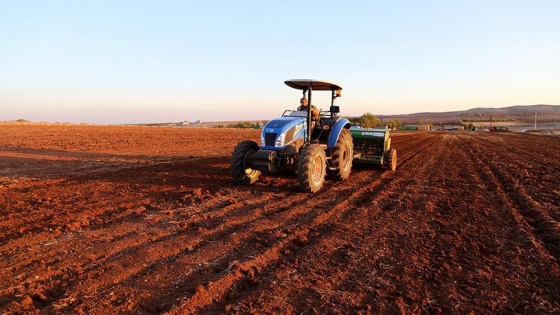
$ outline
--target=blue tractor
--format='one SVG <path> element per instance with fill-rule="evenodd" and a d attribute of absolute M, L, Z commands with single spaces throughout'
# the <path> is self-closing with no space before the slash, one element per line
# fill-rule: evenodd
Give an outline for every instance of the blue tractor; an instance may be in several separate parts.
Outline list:
<path fill-rule="evenodd" d="M 244 140 L 238 143 L 232 154 L 231 167 L 231 174 L 235 183 L 242 184 L 251 184 L 257 181 L 261 173 L 268 174 L 288 171 L 297 173 L 298 181 L 300 190 L 307 192 L 318 192 L 322 187 L 326 176 L 335 180 L 346 180 L 351 173 L 353 154 L 353 139 L 349 130 L 350 124 L 349 120 L 338 115 L 340 107 L 334 105 L 335 99 L 341 96 L 341 86 L 337 83 L 315 80 L 287 80 L 284 84 L 301 91 L 312 105 L 312 91 L 330 91 L 332 96 L 329 111 L 320 111 L 320 115 L 311 115 L 314 110 L 311 105 L 295 110 L 286 110 L 282 116 L 268 122 L 262 129 L 260 145 L 250 140 Z"/>

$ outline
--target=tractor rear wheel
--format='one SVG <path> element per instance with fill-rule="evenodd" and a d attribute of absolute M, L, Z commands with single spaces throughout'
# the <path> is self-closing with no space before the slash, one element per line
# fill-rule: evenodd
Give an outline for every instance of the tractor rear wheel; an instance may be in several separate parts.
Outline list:
<path fill-rule="evenodd" d="M 300 190 L 313 193 L 319 191 L 323 185 L 326 173 L 326 156 L 325 151 L 321 148 L 319 144 L 309 144 L 303 147 L 298 164 L 298 181 Z"/>
<path fill-rule="evenodd" d="M 260 171 L 252 169 L 253 161 L 253 157 L 256 152 L 260 149 L 258 145 L 254 141 L 248 140 L 244 140 L 239 143 L 234 150 L 232 154 L 231 167 L 231 174 L 235 183 L 239 184 L 243 184 L 247 185 L 252 184 L 257 181 L 260 174 Z"/>
<path fill-rule="evenodd" d="M 329 177 L 330 177 L 336 180 L 343 180 L 347 179 L 350 175 L 351 170 L 352 166 L 353 154 L 353 141 L 351 133 L 348 129 L 342 129 L 336 144 L 333 149 L 333 153 L 332 158 L 335 168 L 334 170 L 327 170 Z"/>
<path fill-rule="evenodd" d="M 389 170 L 394 171 L 396 170 L 397 162 L 397 151 L 394 149 L 390 149 L 387 153 L 385 159 L 385 164 L 386 168 L 391 169 Z"/>

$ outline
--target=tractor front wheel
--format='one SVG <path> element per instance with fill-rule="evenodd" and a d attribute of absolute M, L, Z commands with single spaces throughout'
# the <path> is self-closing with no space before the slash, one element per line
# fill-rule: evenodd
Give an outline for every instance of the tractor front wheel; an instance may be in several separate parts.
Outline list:
<path fill-rule="evenodd" d="M 326 173 L 326 155 L 324 150 L 317 144 L 308 144 L 302 150 L 298 165 L 298 181 L 300 190 L 313 193 L 319 191 L 323 185 Z"/>
<path fill-rule="evenodd" d="M 235 183 L 248 185 L 256 182 L 260 174 L 260 171 L 252 169 L 253 161 L 254 161 L 253 157 L 255 153 L 260 149 L 258 145 L 254 141 L 248 140 L 244 140 L 239 143 L 234 150 L 232 154 L 231 167 L 231 174 Z"/>
<path fill-rule="evenodd" d="M 342 129 L 336 144 L 333 150 L 332 158 L 335 168 L 334 170 L 328 170 L 329 177 L 330 177 L 336 180 L 343 180 L 347 179 L 350 175 L 351 170 L 352 166 L 353 154 L 353 141 L 351 133 L 348 129 Z"/>

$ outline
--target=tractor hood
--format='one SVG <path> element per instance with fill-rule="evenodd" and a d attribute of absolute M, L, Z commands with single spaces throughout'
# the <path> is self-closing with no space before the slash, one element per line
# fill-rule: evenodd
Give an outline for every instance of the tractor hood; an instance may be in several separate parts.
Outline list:
<path fill-rule="evenodd" d="M 306 132 L 305 124 L 306 120 L 304 117 L 282 117 L 269 121 L 263 128 L 261 136 L 261 149 L 276 150 L 281 149 L 299 139 L 304 139 Z"/>

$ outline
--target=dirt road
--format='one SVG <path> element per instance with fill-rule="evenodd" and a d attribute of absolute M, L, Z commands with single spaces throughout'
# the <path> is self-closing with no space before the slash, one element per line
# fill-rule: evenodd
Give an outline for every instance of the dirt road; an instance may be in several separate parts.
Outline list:
<path fill-rule="evenodd" d="M 242 139 L 259 140 L 259 132 L 253 130 L 0 124 L 0 312 L 113 314 L 118 313 L 292 313 L 296 314 L 361 313 L 477 313 L 560 313 L 560 138 L 510 133 L 423 132 L 393 134 L 393 144 L 399 155 L 397 173 L 372 169 L 354 170 L 348 181 L 327 183 L 318 194 L 299 193 L 295 176 L 265 177 L 253 186 L 234 186 L 229 176 L 229 158 L 235 144 Z"/>

